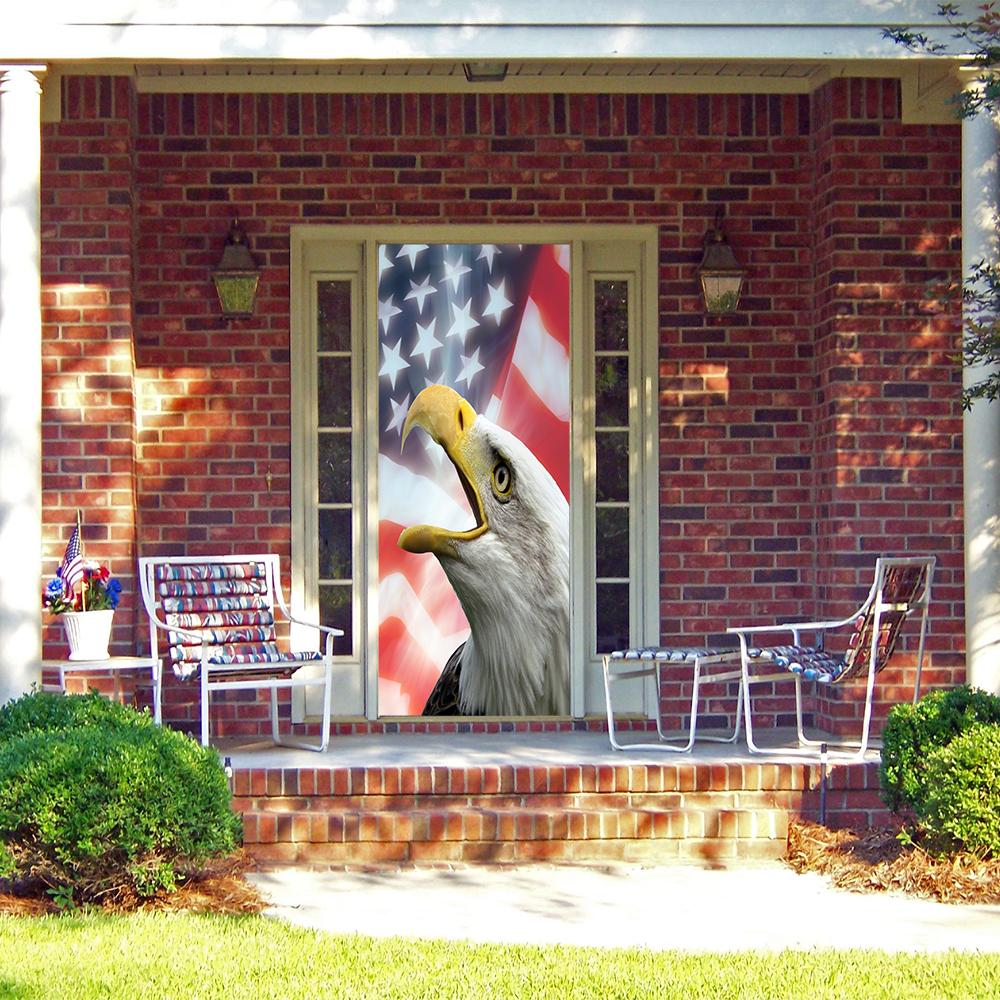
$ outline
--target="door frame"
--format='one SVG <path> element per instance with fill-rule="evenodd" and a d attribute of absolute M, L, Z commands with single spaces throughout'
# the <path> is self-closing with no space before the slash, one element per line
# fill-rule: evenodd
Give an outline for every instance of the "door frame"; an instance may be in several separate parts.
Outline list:
<path fill-rule="evenodd" d="M 630 474 L 636 487 L 635 522 L 630 541 L 634 588 L 633 609 L 634 636 L 639 644 L 659 643 L 659 581 L 658 284 L 658 229 L 654 225 L 526 223 L 498 224 L 301 224 L 290 227 L 291 484 L 292 609 L 297 616 L 317 620 L 311 596 L 308 505 L 315 472 L 303 469 L 307 457 L 304 408 L 315 399 L 308 390 L 303 352 L 312 339 L 312 275 L 343 269 L 314 266 L 326 246 L 361 248 L 357 288 L 362 304 L 352 303 L 354 322 L 362 324 L 352 343 L 363 344 L 356 371 L 360 390 L 353 412 L 366 428 L 378 428 L 377 358 L 378 354 L 377 288 L 379 243 L 537 243 L 570 245 L 570 334 L 571 406 L 570 439 L 573 456 L 570 469 L 571 567 L 570 707 L 573 719 L 602 714 L 604 707 L 599 665 L 586 630 L 594 615 L 587 584 L 591 504 L 573 501 L 574 497 L 590 498 L 594 491 L 593 418 L 592 330 L 591 318 L 586 315 L 588 273 L 607 274 L 607 260 L 588 267 L 587 245 L 629 244 L 637 248 L 637 340 L 630 354 L 638 364 L 635 401 L 639 453 L 630 457 Z M 361 537 L 362 613 L 357 617 L 360 662 L 350 664 L 359 671 L 361 703 L 345 714 L 378 720 L 378 630 L 376 617 L 378 580 L 377 523 L 378 433 L 365 433 L 355 477 L 361 477 L 363 502 L 353 521 Z M 651 682 L 629 708 L 649 714 L 659 709 Z M 293 703 L 293 716 L 298 722 L 307 714 L 303 697 Z"/>

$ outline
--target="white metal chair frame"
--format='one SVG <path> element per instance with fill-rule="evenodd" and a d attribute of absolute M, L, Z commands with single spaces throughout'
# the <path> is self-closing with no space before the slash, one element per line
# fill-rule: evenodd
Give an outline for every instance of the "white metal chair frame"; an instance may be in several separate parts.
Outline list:
<path fill-rule="evenodd" d="M 901 631 L 904 622 L 919 613 L 920 625 L 913 702 L 919 699 L 932 579 L 937 558 L 929 557 L 881 557 L 877 559 L 874 581 L 865 600 L 859 609 L 846 618 L 828 621 L 797 622 L 753 627 L 730 627 L 726 631 L 739 637 L 746 738 L 749 751 L 755 754 L 779 756 L 816 756 L 816 749 L 825 745 L 842 749 L 849 760 L 863 760 L 868 750 L 876 674 L 885 667 L 894 654 L 894 648 L 889 649 L 880 668 L 878 655 L 881 618 L 885 612 L 902 612 L 904 616 L 897 631 Z M 802 674 L 785 671 L 752 675 L 749 667 L 759 658 L 749 656 L 749 637 L 790 630 L 793 646 L 801 646 L 803 632 L 817 636 L 817 647 L 822 648 L 826 632 L 854 624 L 870 612 L 872 616 L 866 674 L 866 700 L 860 743 L 810 739 L 804 732 L 802 709 Z M 762 748 L 756 744 L 753 733 L 751 688 L 754 683 L 795 680 L 796 718 L 799 748 Z M 924 567 L 923 585 L 912 599 L 904 603 L 893 603 L 883 598 L 888 571 L 898 567 Z M 857 676 L 856 670 L 829 683 L 834 683 Z"/>
<path fill-rule="evenodd" d="M 333 653 L 333 638 L 345 635 L 342 630 L 304 621 L 291 614 L 281 589 L 279 557 L 273 554 L 241 554 L 228 556 L 149 557 L 138 559 L 141 591 L 150 626 L 150 648 L 152 657 L 159 657 L 159 631 L 188 636 L 201 644 L 199 674 L 201 694 L 201 744 L 209 745 L 209 712 L 211 691 L 269 689 L 272 738 L 278 745 L 321 752 L 328 746 L 330 729 Z M 318 630 L 326 637 L 321 659 L 288 660 L 280 664 L 214 664 L 209 662 L 212 648 L 218 645 L 201 632 L 168 624 L 159 617 L 155 574 L 157 566 L 170 565 L 248 564 L 261 563 L 265 568 L 266 601 L 271 609 L 277 605 L 287 621 Z M 277 691 L 283 689 L 313 687 L 323 685 L 323 703 L 319 744 L 279 735 Z M 320 677 L 299 676 L 273 677 L 276 667 L 291 670 L 312 665 L 322 667 Z M 213 675 L 232 674 L 237 671 L 244 677 L 213 680 Z"/>
<path fill-rule="evenodd" d="M 696 740 L 726 743 L 735 743 L 739 734 L 743 704 L 740 691 L 737 695 L 737 713 L 733 733 L 727 736 L 697 735 L 697 723 L 700 683 L 714 683 L 720 681 L 740 680 L 742 686 L 742 673 L 739 669 L 702 675 L 703 668 L 735 662 L 739 649 L 724 650 L 653 647 L 606 654 L 603 658 L 603 668 L 607 713 L 609 741 L 614 750 L 653 750 L 683 753 L 691 750 Z M 693 678 L 688 739 L 682 746 L 673 741 L 664 733 L 659 703 L 655 715 L 659 741 L 655 743 L 621 743 L 617 736 L 612 696 L 612 687 L 620 682 L 655 676 L 658 702 L 662 688 L 662 672 L 664 667 L 684 667 L 691 666 Z M 637 662 L 645 665 L 636 668 L 616 670 L 611 665 L 621 663 L 630 665 Z"/>

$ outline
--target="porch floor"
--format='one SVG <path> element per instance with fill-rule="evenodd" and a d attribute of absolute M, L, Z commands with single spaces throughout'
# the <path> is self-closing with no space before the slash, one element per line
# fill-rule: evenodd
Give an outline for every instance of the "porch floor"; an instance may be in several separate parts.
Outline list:
<path fill-rule="evenodd" d="M 736 743 L 698 742 L 689 753 L 654 750 L 615 751 L 610 747 L 607 733 L 594 731 L 518 732 L 493 733 L 384 733 L 332 736 L 324 753 L 276 746 L 266 738 L 214 740 L 213 744 L 221 754 L 230 757 L 234 769 L 381 767 L 416 767 L 431 766 L 460 768 L 504 765 L 508 766 L 713 764 L 815 763 L 816 758 L 803 758 L 792 753 L 775 756 L 751 755 L 742 736 Z M 794 730 L 772 730 L 758 736 L 762 747 L 790 749 L 797 745 Z M 638 742 L 652 742 L 656 734 L 637 732 L 622 737 Z M 865 763 L 879 761 L 879 751 L 871 748 L 866 755 Z M 831 753 L 830 764 L 843 763 L 843 758 Z"/>

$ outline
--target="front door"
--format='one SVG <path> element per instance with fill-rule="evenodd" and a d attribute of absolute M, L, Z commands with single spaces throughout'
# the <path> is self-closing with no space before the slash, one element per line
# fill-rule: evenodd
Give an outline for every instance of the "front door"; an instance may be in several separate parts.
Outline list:
<path fill-rule="evenodd" d="M 336 714 L 377 716 L 578 717 L 603 711 L 599 654 L 622 645 L 657 641 L 655 382 L 655 232 L 613 227 L 386 227 L 377 229 L 299 226 L 293 233 L 293 594 L 298 612 L 347 631 L 339 651 Z M 649 712 L 653 693 L 632 707 Z"/>

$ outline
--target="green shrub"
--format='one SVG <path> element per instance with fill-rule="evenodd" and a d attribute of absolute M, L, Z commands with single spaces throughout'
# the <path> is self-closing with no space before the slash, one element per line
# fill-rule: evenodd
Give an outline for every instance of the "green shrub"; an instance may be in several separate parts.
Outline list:
<path fill-rule="evenodd" d="M 967 850 L 981 856 L 1000 857 L 1000 725 L 977 725 L 967 730 L 946 746 L 933 751 L 928 757 L 926 771 L 927 793 L 918 817 L 929 833 L 949 847 Z"/>
<path fill-rule="evenodd" d="M 95 707 L 83 710 L 84 726 L 46 732 L 32 727 L 26 735 L 0 742 L 0 875 L 15 880 L 38 878 L 51 887 L 72 885 L 77 902 L 119 898 L 132 892 L 141 897 L 175 887 L 177 876 L 215 856 L 229 854 L 240 841 L 240 820 L 231 810 L 228 783 L 215 751 L 203 747 L 185 735 L 153 725 L 113 722 L 107 728 L 95 723 L 102 710 Z"/>
<path fill-rule="evenodd" d="M 880 774 L 882 797 L 889 808 L 895 811 L 906 805 L 919 812 L 927 794 L 927 764 L 930 753 L 937 748 L 946 746 L 956 737 L 969 728 L 979 723 L 1000 724 L 1000 697 L 964 685 L 948 690 L 932 691 L 916 704 L 902 704 L 891 708 L 883 734 Z"/>
<path fill-rule="evenodd" d="M 129 707 L 109 700 L 96 692 L 80 695 L 66 695 L 50 692 L 34 691 L 0 706 L 0 742 L 34 732 L 46 732 L 91 726 L 107 729 L 116 726 L 152 725 L 152 720 L 147 712 L 140 713 Z"/>

